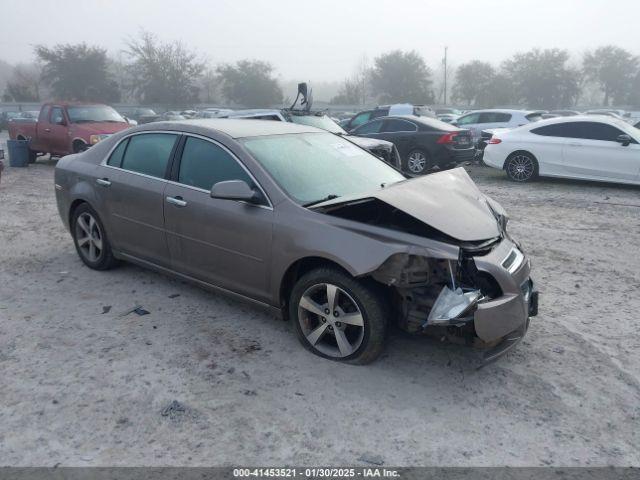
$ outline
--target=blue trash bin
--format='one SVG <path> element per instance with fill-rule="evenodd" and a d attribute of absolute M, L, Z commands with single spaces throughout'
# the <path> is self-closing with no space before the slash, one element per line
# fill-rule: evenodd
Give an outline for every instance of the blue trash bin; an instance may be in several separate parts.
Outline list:
<path fill-rule="evenodd" d="M 29 161 L 29 140 L 7 140 L 7 144 L 9 157 L 9 165 L 12 167 L 28 167 Z"/>

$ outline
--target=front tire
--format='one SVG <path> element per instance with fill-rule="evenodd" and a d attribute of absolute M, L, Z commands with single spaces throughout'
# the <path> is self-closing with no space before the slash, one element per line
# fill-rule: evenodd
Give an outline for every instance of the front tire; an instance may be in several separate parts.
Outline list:
<path fill-rule="evenodd" d="M 293 320 L 298 337 L 303 346 L 315 354 L 324 358 L 354 364 L 366 364 L 375 360 L 381 353 L 384 347 L 387 321 L 387 308 L 382 293 L 373 285 L 355 279 L 335 268 L 323 267 L 308 272 L 297 281 L 291 293 L 289 304 L 289 317 Z"/>
<path fill-rule="evenodd" d="M 538 176 L 538 163 L 535 157 L 530 152 L 513 152 L 507 159 L 504 167 L 510 180 L 521 183 L 532 181 Z"/>
<path fill-rule="evenodd" d="M 87 203 L 83 203 L 74 210 L 71 223 L 71 232 L 77 252 L 81 259 L 89 268 L 97 270 L 107 270 L 112 268 L 117 265 L 117 261 L 114 257 L 111 248 L 110 243 L 103 225 L 98 215 Z"/>

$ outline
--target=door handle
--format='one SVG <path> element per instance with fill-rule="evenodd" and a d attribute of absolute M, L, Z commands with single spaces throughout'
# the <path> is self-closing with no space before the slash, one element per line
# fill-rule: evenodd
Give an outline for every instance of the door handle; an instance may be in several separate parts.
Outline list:
<path fill-rule="evenodd" d="M 99 178 L 97 179 L 96 180 L 96 184 L 101 185 L 99 186 L 107 187 L 111 186 L 111 182 L 106 178 Z"/>
<path fill-rule="evenodd" d="M 575 143 L 569 143 L 569 146 L 574 147 L 581 147 L 582 145 L 583 144 Z"/>
<path fill-rule="evenodd" d="M 44 131 L 48 133 L 52 130 L 49 128 L 45 128 Z"/>
<path fill-rule="evenodd" d="M 181 196 L 173 197 L 167 196 L 166 199 L 167 202 L 178 207 L 185 207 L 187 206 L 187 202 L 183 200 Z"/>

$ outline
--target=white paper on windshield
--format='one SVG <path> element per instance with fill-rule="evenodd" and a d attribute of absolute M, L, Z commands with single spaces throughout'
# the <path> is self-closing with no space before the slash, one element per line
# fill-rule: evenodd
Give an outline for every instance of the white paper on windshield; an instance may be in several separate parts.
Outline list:
<path fill-rule="evenodd" d="M 353 145 L 344 143 L 339 143 L 332 146 L 343 155 L 349 157 L 357 156 L 361 154 L 361 150 L 357 147 Z"/>

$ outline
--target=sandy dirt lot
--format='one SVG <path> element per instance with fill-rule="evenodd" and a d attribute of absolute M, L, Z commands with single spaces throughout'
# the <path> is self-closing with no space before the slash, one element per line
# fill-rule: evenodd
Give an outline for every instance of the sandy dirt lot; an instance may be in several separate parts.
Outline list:
<path fill-rule="evenodd" d="M 393 331 L 384 357 L 368 367 L 346 366 L 317 358 L 300 347 L 290 326 L 248 306 L 128 264 L 109 272 L 92 272 L 80 262 L 56 212 L 53 185 L 54 161 L 42 160 L 27 169 L 6 168 L 0 189 L 0 465 L 219 465 L 348 464 L 493 466 L 502 465 L 640 465 L 640 339 L 638 317 L 640 309 L 640 188 L 546 180 L 527 185 L 513 185 L 498 171 L 476 167 L 468 169 L 482 190 L 501 202 L 511 216 L 510 228 L 532 258 L 533 273 L 541 292 L 540 315 L 533 320 L 526 340 L 513 352 L 481 370 L 473 369 L 473 351 Z M 120 315 L 138 304 L 151 312 L 147 315 Z M 175 399 L 183 408 L 165 410 Z"/>

